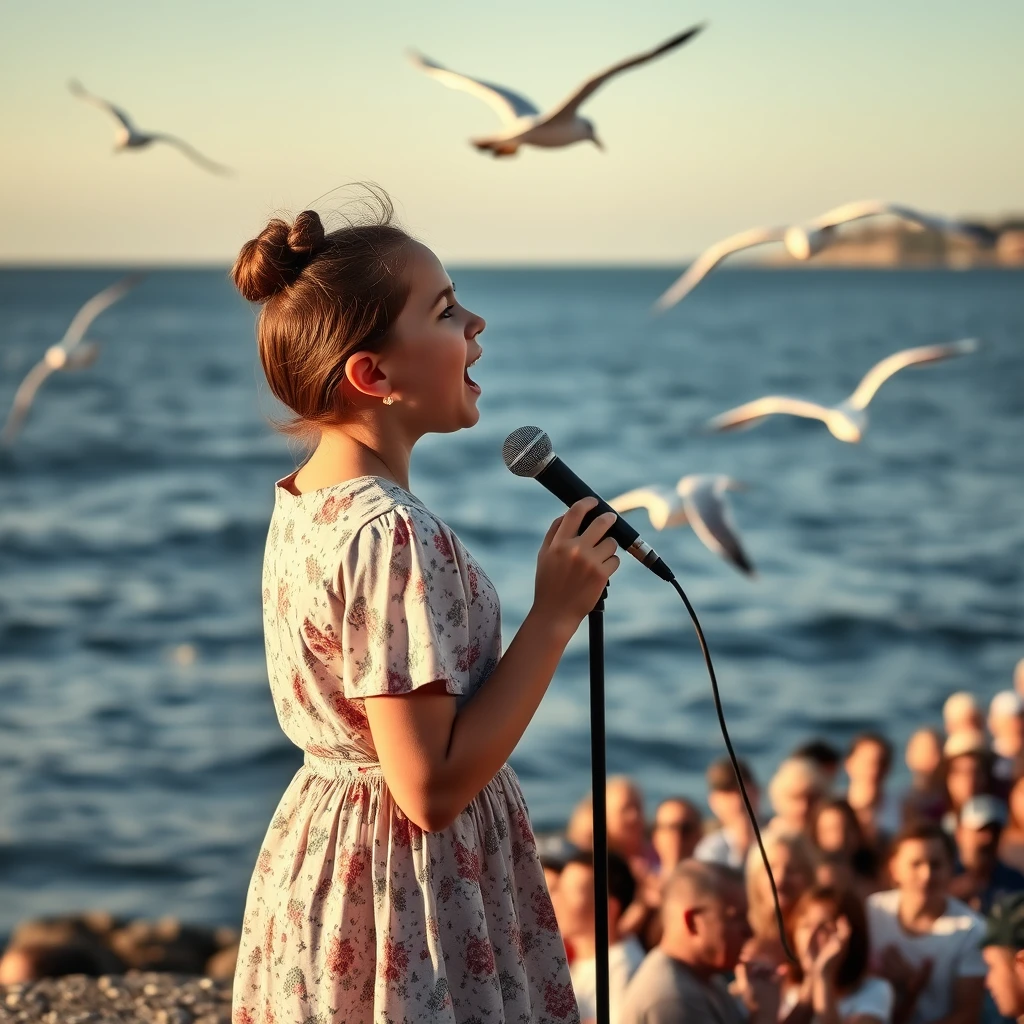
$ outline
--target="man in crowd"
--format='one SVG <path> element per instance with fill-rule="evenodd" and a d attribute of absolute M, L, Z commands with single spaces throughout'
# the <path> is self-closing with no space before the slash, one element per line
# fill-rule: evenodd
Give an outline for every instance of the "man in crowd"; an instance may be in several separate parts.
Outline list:
<path fill-rule="evenodd" d="M 956 841 L 959 857 L 958 872 L 951 883 L 950 892 L 980 914 L 987 915 L 993 904 L 1004 896 L 1024 891 L 1024 875 L 1001 861 L 998 856 L 999 844 L 1007 812 L 1006 805 L 998 798 L 988 795 L 979 795 L 968 800 L 961 809 L 956 830 Z"/>
<path fill-rule="evenodd" d="M 789 754 L 790 758 L 802 758 L 813 761 L 826 779 L 829 792 L 835 783 L 842 761 L 842 757 L 839 750 L 825 739 L 817 738 L 802 743 Z"/>
<path fill-rule="evenodd" d="M 1005 898 L 995 904 L 988 918 L 986 931 L 982 941 L 984 958 L 988 968 L 986 984 L 999 1013 L 1008 1018 L 1024 1022 L 1024 894 L 1017 894 Z"/>
<path fill-rule="evenodd" d="M 721 827 L 702 838 L 695 848 L 694 856 L 701 861 L 723 864 L 738 869 L 742 868 L 753 837 L 752 829 L 731 761 L 727 757 L 713 762 L 705 772 L 708 791 L 707 803 Z M 759 808 L 759 789 L 748 764 L 739 760 L 740 773 L 756 815 Z"/>
<path fill-rule="evenodd" d="M 1007 795 L 1013 781 L 1016 766 L 1024 749 L 1024 700 L 1014 690 L 1006 690 L 997 694 L 990 703 L 988 721 L 989 732 L 992 738 L 992 749 L 994 757 L 993 776 L 1002 795 Z"/>
<path fill-rule="evenodd" d="M 949 696 L 943 705 L 943 722 L 946 735 L 951 736 L 961 731 L 975 732 L 983 730 L 984 726 L 983 716 L 973 695 L 967 691 L 960 691 Z"/>
<path fill-rule="evenodd" d="M 892 760 L 892 745 L 878 733 L 865 732 L 855 737 L 851 743 L 844 765 L 849 781 L 846 799 L 856 814 L 865 838 L 876 850 L 881 849 L 900 828 L 901 812 L 899 799 L 887 792 L 885 787 Z"/>
<path fill-rule="evenodd" d="M 894 841 L 889 867 L 896 889 L 871 895 L 867 902 L 873 971 L 890 981 L 897 996 L 893 1024 L 975 1024 L 979 1020 L 984 993 L 985 964 L 979 946 L 984 931 L 982 921 L 968 906 L 948 894 L 954 857 L 949 838 L 939 825 L 918 822 L 905 828 Z"/>
<path fill-rule="evenodd" d="M 742 949 L 751 933 L 747 919 L 747 903 L 742 875 L 733 868 L 691 860 L 682 862 L 668 879 L 663 898 L 663 933 L 661 941 L 646 957 L 627 988 L 618 1024 L 740 1024 L 745 1020 L 739 1005 L 727 989 L 723 975 L 735 971 L 740 996 L 746 1007 L 750 1024 L 776 1024 L 779 1004 L 779 984 L 775 973 L 757 964 L 739 962 Z"/>
<path fill-rule="evenodd" d="M 564 941 L 574 952 L 570 973 L 583 1024 L 596 1018 L 596 922 L 594 861 L 592 851 L 577 851 L 566 859 L 552 897 L 557 922 Z M 644 950 L 634 935 L 619 940 L 619 923 L 623 909 L 632 903 L 635 895 L 635 881 L 625 860 L 609 849 L 608 859 L 609 1003 L 610 1019 L 618 1020 L 620 1003 L 628 981 L 644 958 Z"/>

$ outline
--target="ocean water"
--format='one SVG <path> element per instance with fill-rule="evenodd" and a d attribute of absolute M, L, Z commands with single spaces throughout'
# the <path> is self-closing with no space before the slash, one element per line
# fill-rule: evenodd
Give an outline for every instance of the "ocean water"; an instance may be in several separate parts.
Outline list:
<path fill-rule="evenodd" d="M 734 499 L 735 516 L 760 578 L 751 582 L 706 550 L 688 529 L 658 534 L 634 519 L 679 575 L 701 617 L 716 663 L 734 742 L 763 780 L 793 744 L 817 734 L 843 744 L 857 729 L 881 728 L 899 745 L 919 724 L 934 723 L 949 691 L 968 687 L 986 699 L 1006 685 L 1024 643 L 1024 276 L 1009 272 L 734 271 L 719 273 L 664 318 L 650 319 L 647 307 L 674 276 L 667 270 L 472 270 L 455 271 L 461 301 L 486 316 L 480 425 L 457 435 L 425 438 L 414 457 L 412 488 L 456 530 L 493 577 L 503 599 L 506 643 L 530 606 L 536 548 L 558 505 L 539 485 L 509 475 L 500 458 L 501 440 L 514 427 L 534 423 L 548 430 L 560 455 L 605 495 L 690 472 L 728 472 L 751 485 Z M 263 656 L 259 578 L 274 485 L 300 458 L 267 424 L 274 411 L 255 358 L 253 311 L 233 292 L 223 270 L 158 272 L 93 326 L 103 354 L 93 369 L 48 381 L 14 450 L 0 456 L 0 936 L 21 918 L 88 907 L 237 925 L 261 837 L 301 755 L 280 734 L 269 697 Z M 639 779 L 651 804 L 672 792 L 701 797 L 705 763 L 723 752 L 703 663 L 682 606 L 671 590 L 629 559 L 614 579 L 608 603 L 608 764 Z M 558 827 L 590 785 L 586 630 L 571 645 L 536 717 L 513 756 L 537 827 Z M 971 335 L 985 343 L 975 356 L 899 375 L 878 393 L 864 442 L 842 445 L 816 424 L 781 419 L 733 436 L 701 433 L 705 417 L 766 392 L 789 392 L 838 401 L 876 360 L 899 348 Z M 78 305 L 117 276 L 118 271 L 0 271 L 0 409 L 5 410 L 23 373 L 62 332 Z"/>

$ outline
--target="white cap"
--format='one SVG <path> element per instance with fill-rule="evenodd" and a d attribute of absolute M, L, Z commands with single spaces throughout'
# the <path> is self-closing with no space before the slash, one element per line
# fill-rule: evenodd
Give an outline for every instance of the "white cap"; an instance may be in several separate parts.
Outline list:
<path fill-rule="evenodd" d="M 1007 809 L 1004 802 L 992 796 L 982 794 L 971 798 L 965 802 L 960 811 L 959 818 L 959 823 L 970 830 L 978 830 L 994 825 L 1001 827 L 1005 825 L 1007 818 Z"/>
<path fill-rule="evenodd" d="M 969 715 L 977 711 L 977 703 L 973 694 L 967 691 L 959 691 L 949 696 L 943 706 L 943 718 L 947 721 L 951 718 L 958 718 Z"/>
<path fill-rule="evenodd" d="M 1024 714 L 1024 698 L 1011 690 L 1005 690 L 996 694 L 989 705 L 989 716 L 994 719 L 998 718 L 1015 717 Z"/>
<path fill-rule="evenodd" d="M 946 759 L 950 759 L 967 754 L 982 754 L 988 751 L 988 742 L 985 734 L 976 730 L 960 730 L 950 735 L 945 742 L 943 753 Z"/>

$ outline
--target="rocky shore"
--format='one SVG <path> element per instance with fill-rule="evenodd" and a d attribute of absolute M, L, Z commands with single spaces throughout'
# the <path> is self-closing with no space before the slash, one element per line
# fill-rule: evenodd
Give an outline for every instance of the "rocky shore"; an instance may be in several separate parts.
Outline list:
<path fill-rule="evenodd" d="M 97 978 L 74 975 L 0 987 L 0 1024 L 137 1024 L 229 1024 L 231 1015 L 231 981 L 154 972 L 132 971 L 123 975 L 104 975 Z"/>

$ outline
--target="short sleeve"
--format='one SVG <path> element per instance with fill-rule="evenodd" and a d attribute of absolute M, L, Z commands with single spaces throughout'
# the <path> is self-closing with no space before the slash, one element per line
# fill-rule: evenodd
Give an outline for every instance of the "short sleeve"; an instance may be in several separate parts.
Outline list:
<path fill-rule="evenodd" d="M 982 920 L 972 914 L 969 926 L 965 931 L 961 951 L 954 966 L 954 976 L 960 978 L 983 977 L 987 975 L 987 967 L 982 952 L 982 944 L 985 934 L 985 928 Z"/>
<path fill-rule="evenodd" d="M 345 550 L 342 563 L 343 617 L 337 628 L 341 643 L 343 692 L 348 699 L 406 693 L 431 682 L 444 681 L 450 694 L 464 693 L 472 660 L 467 595 L 468 572 L 456 555 L 457 546 L 447 528 L 429 514 L 401 505 L 361 526 Z"/>
<path fill-rule="evenodd" d="M 845 1018 L 864 1016 L 874 1017 L 886 1024 L 890 1023 L 894 1005 L 894 994 L 891 985 L 884 979 L 873 977 L 865 978 L 858 990 L 840 1001 L 840 1013 Z"/>

